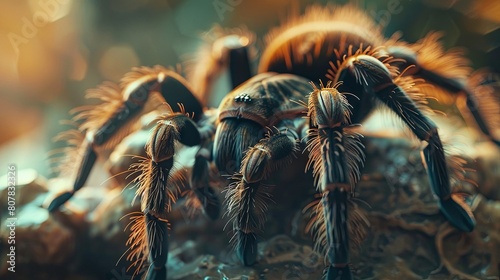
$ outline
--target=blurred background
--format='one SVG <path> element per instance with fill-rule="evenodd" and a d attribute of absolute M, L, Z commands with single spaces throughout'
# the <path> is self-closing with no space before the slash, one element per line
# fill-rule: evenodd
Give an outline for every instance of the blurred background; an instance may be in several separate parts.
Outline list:
<path fill-rule="evenodd" d="M 70 118 L 68 111 L 72 108 L 89 102 L 84 99 L 85 90 L 96 86 L 107 79 L 116 82 L 132 67 L 141 65 L 150 66 L 158 64 L 165 66 L 176 66 L 201 45 L 200 34 L 216 24 L 229 27 L 246 26 L 261 38 L 269 28 L 278 25 L 286 16 L 290 9 L 290 1 L 286 0 L 113 0 L 104 1 L 40 0 L 11 1 L 0 0 L 0 131 L 0 158 L 2 162 L 0 174 L 5 174 L 9 163 L 17 164 L 18 169 L 35 168 L 43 175 L 50 176 L 47 152 L 55 147 L 51 139 L 65 128 L 59 121 Z M 357 6 L 362 7 L 384 27 L 387 36 L 402 30 L 405 41 L 414 42 L 432 30 L 444 31 L 443 42 L 446 48 L 459 46 L 465 48 L 474 68 L 488 67 L 493 73 L 500 73 L 500 0 L 397 0 L 375 1 L 354 1 Z M 345 3 L 353 1 L 321 1 L 304 0 L 295 2 L 302 8 L 314 3 Z"/>

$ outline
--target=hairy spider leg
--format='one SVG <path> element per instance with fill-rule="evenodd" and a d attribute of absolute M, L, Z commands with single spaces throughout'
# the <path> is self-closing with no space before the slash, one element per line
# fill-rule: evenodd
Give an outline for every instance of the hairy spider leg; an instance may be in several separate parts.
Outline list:
<path fill-rule="evenodd" d="M 472 231 L 475 225 L 475 220 L 469 206 L 463 201 L 463 197 L 457 194 L 451 192 L 448 168 L 446 162 L 443 146 L 439 136 L 437 126 L 419 110 L 415 103 L 405 92 L 405 91 L 394 83 L 388 70 L 384 64 L 372 56 L 364 55 L 360 55 L 348 58 L 339 73 L 339 77 L 345 76 L 355 80 L 359 83 L 363 84 L 366 92 L 372 93 L 388 107 L 407 124 L 414 134 L 422 141 L 428 142 L 422 153 L 422 160 L 429 176 L 431 188 L 439 199 L 440 210 L 452 225 L 464 232 L 468 232 Z"/>
<path fill-rule="evenodd" d="M 219 123 L 215 136 L 213 150 L 214 161 L 219 172 L 223 174 L 233 175 L 234 182 L 228 186 L 226 197 L 228 201 L 228 212 L 233 222 L 233 227 L 235 234 L 233 238 L 237 255 L 243 264 L 250 265 L 256 261 L 257 253 L 257 233 L 263 224 L 265 216 L 265 199 L 268 195 L 268 186 L 262 184 L 271 170 L 277 170 L 280 164 L 284 164 L 290 157 L 289 152 L 296 146 L 289 143 L 296 141 L 297 137 L 291 136 L 294 132 L 274 134 L 268 131 L 274 127 L 283 128 L 284 123 L 296 119 L 304 121 L 299 117 L 305 113 L 305 108 L 297 103 L 290 102 L 290 100 L 301 101 L 310 89 L 308 80 L 295 75 L 271 73 L 262 73 L 252 78 L 230 93 L 221 103 L 219 110 Z"/>
<path fill-rule="evenodd" d="M 215 192 L 210 186 L 209 179 L 209 165 L 212 160 L 212 144 L 209 143 L 201 147 L 200 147 L 196 154 L 190 180 L 190 185 L 196 196 L 200 202 L 206 215 L 213 220 L 217 219 L 220 214 L 220 203 L 218 195 Z"/>
<path fill-rule="evenodd" d="M 174 166 L 175 144 L 179 142 L 185 145 L 192 146 L 197 145 L 200 141 L 200 135 L 195 123 L 189 117 L 182 113 L 170 113 L 162 114 L 157 120 L 156 125 L 146 147 L 146 151 L 149 159 L 141 164 L 139 168 L 142 172 L 137 179 L 139 186 L 135 195 L 141 198 L 141 209 L 145 215 L 146 235 L 146 240 L 138 241 L 139 243 L 132 242 L 134 245 L 143 242 L 147 242 L 150 264 L 146 279 L 153 280 L 166 279 L 167 271 L 166 265 L 168 254 L 168 222 L 166 218 L 176 200 L 181 188 L 178 178 L 174 178 L 173 172 Z M 131 233 L 131 236 L 137 236 L 137 233 Z"/>
<path fill-rule="evenodd" d="M 293 121 L 285 121 L 278 127 L 282 128 L 273 132 L 270 130 L 268 134 L 256 144 L 247 150 L 243 159 L 239 172 L 233 176 L 234 182 L 228 187 L 226 198 L 228 201 L 228 213 L 233 223 L 234 236 L 233 240 L 238 257 L 245 266 L 250 266 L 256 263 L 257 255 L 257 235 L 263 228 L 267 212 L 267 203 L 270 199 L 270 195 L 264 182 L 269 176 L 273 172 L 291 163 L 299 149 L 298 144 L 300 137 L 292 128 L 292 124 L 286 126 L 285 124 Z"/>
<path fill-rule="evenodd" d="M 330 82 L 324 87 L 322 83 L 320 90 L 314 86 L 314 91 L 310 94 L 308 104 L 308 115 L 311 127 L 308 132 L 308 138 L 309 161 L 306 168 L 312 168 L 316 187 L 322 192 L 323 217 L 326 228 L 326 252 L 330 264 L 326 273 L 326 279 L 331 280 L 335 279 L 344 280 L 352 279 L 352 274 L 349 265 L 350 261 L 349 250 L 348 200 L 359 177 L 359 166 L 364 159 L 362 148 L 358 135 L 347 133 L 346 128 L 351 126 L 351 108 L 344 94 L 340 93 L 337 89 L 338 83 L 332 87 Z"/>
<path fill-rule="evenodd" d="M 485 135 L 498 146 L 500 146 L 500 139 L 498 139 L 494 136 L 484 114 L 481 110 L 478 99 L 474 92 L 474 89 L 469 87 L 466 82 L 454 77 L 446 77 L 438 72 L 430 70 L 420 63 L 418 54 L 409 48 L 401 46 L 389 47 L 388 51 L 391 56 L 404 60 L 404 62 L 397 66 L 401 69 L 409 69 L 404 73 L 420 77 L 427 81 L 445 89 L 451 93 L 456 95 L 465 101 L 458 105 L 463 115 L 467 117 L 467 113 L 464 107 L 468 107 L 468 111 L 483 134 Z M 464 106 L 460 104 L 466 104 Z"/>
<path fill-rule="evenodd" d="M 141 207 L 146 217 L 147 240 L 149 251 L 149 258 L 151 262 L 146 279 L 153 280 L 166 279 L 167 269 L 166 265 L 168 253 L 168 229 L 166 217 L 176 199 L 175 190 L 169 189 L 172 180 L 171 173 L 174 164 L 175 142 L 180 142 L 189 146 L 194 146 L 200 142 L 200 136 L 195 124 L 190 118 L 183 114 L 179 113 L 165 115 L 159 118 L 156 126 L 146 147 L 147 153 L 151 160 L 150 167 L 152 169 L 146 168 L 143 172 L 144 180 L 141 180 L 141 186 L 137 191 L 137 195 L 141 197 Z"/>
<path fill-rule="evenodd" d="M 49 205 L 48 209 L 51 213 L 56 210 L 73 196 L 76 191 L 83 187 L 97 158 L 96 148 L 104 145 L 124 126 L 131 125 L 130 121 L 142 112 L 152 92 L 160 92 L 165 101 L 175 102 L 183 105 L 186 111 L 192 114 L 195 122 L 203 115 L 202 107 L 200 103 L 189 89 L 185 80 L 175 72 L 166 69 L 160 72 L 142 76 L 129 84 L 123 91 L 123 103 L 105 123 L 99 128 L 94 131 L 87 131 L 83 150 L 84 152 L 82 161 L 79 165 L 78 170 L 72 191 L 65 192 L 56 197 Z"/>

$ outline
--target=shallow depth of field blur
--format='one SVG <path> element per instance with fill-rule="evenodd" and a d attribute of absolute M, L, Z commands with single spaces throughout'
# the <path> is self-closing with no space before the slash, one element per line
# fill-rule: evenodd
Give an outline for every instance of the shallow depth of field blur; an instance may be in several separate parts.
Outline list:
<path fill-rule="evenodd" d="M 269 27 L 276 26 L 287 14 L 292 6 L 288 0 L 267 1 L 233 0 L 120 0 L 98 1 L 44 0 L 8 1 L 2 0 L 0 6 L 0 140 L 1 175 L 7 172 L 7 164 L 14 163 L 19 169 L 34 168 L 45 176 L 50 176 L 47 152 L 55 148 L 51 138 L 66 127 L 60 125 L 60 120 L 69 119 L 69 109 L 89 102 L 84 99 L 85 90 L 96 86 L 106 80 L 117 81 L 134 66 L 144 65 L 151 66 L 155 65 L 174 66 L 182 62 L 189 54 L 194 52 L 201 42 L 199 35 L 216 24 L 229 27 L 247 26 L 261 37 Z M 376 1 L 355 1 L 360 6 L 367 10 L 385 29 L 387 37 L 401 29 L 405 41 L 414 42 L 432 30 L 444 31 L 443 42 L 446 48 L 457 46 L 465 47 L 475 69 L 487 67 L 494 73 L 500 73 L 500 2 L 496 0 L 398 0 Z M 294 2 L 302 9 L 315 1 L 305 1 Z M 211 105 L 216 105 L 221 97 L 214 97 Z M 343 4 L 348 1 L 336 1 Z"/>
<path fill-rule="evenodd" d="M 80 1 L 67 0 L 0 0 L 0 168 L 0 178 L 4 178 L 10 164 L 16 165 L 18 170 L 33 168 L 43 177 L 53 178 L 48 158 L 50 151 L 60 147 L 51 139 L 69 127 L 60 123 L 71 118 L 69 110 L 96 100 L 85 100 L 85 91 L 107 81 L 116 82 L 133 67 L 159 65 L 183 69 L 183 64 L 203 42 L 200 35 L 214 26 L 233 27 L 245 26 L 257 35 L 257 49 L 263 49 L 263 37 L 271 27 L 277 26 L 294 10 L 302 11 L 311 4 L 345 4 L 350 2 L 362 8 L 382 26 L 387 37 L 401 30 L 403 39 L 411 43 L 415 42 L 431 31 L 441 31 L 444 48 L 463 47 L 474 69 L 490 69 L 491 80 L 500 81 L 500 0 L 360 0 L 356 1 L 270 0 L 97 0 Z M 121 226 L 112 211 L 103 212 L 96 227 L 101 235 L 111 223 Z M 216 94 L 209 99 L 209 106 L 216 106 L 228 89 L 227 76 L 216 84 Z M 461 119 L 457 108 L 451 104 L 441 105 L 436 103 L 434 108 L 445 111 L 451 119 Z M 96 267 L 96 274 L 104 271 L 115 272 L 114 266 L 106 264 Z M 102 243 L 79 243 L 91 252 L 95 252 Z M 120 254 L 123 249 L 110 241 L 107 252 Z M 84 262 L 90 259 L 98 263 L 108 255 L 104 254 L 95 259 L 92 253 L 82 258 Z M 445 133 L 469 137 L 469 134 L 441 127 Z M 46 214 L 44 209 L 37 208 L 45 214 L 49 225 L 59 225 L 59 221 Z M 378 193 L 372 197 L 379 198 L 378 204 L 386 204 L 386 198 Z M 65 238 L 60 238 L 58 249 L 66 247 Z M 486 202 L 497 203 L 498 197 L 487 197 Z M 485 230 L 479 227 L 474 235 L 486 240 L 479 230 Z M 81 242 L 82 237 L 71 232 L 71 237 Z M 38 233 L 27 227 L 20 233 Z M 109 241 L 104 234 L 93 240 Z M 81 259 L 76 258 L 61 263 L 77 263 Z M 78 255 L 72 246 L 67 255 Z M 100 179 L 92 185 L 100 186 L 104 179 Z M 488 246 L 499 243 L 493 237 Z M 39 249 L 38 254 L 46 258 L 45 251 Z M 113 264 L 117 258 L 112 257 L 107 260 Z M 486 229 L 495 231 L 497 224 Z M 216 237 L 226 236 L 219 230 Z M 492 172 L 500 170 L 492 164 Z M 446 239 L 455 247 L 454 239 Z M 483 176 L 482 181 L 488 181 L 489 176 Z M 50 264 L 43 269 L 50 272 Z M 366 124 L 368 131 L 375 128 Z M 376 126 L 384 127 L 385 121 Z M 185 239 L 192 237 L 186 233 Z M 5 180 L 0 186 L 7 185 Z M 120 246 L 126 243 L 120 240 Z"/>

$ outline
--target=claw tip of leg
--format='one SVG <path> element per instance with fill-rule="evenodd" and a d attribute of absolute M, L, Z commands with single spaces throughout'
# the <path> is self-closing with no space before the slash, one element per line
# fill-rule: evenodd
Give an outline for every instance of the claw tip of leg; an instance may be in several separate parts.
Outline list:
<path fill-rule="evenodd" d="M 353 278 L 351 270 L 349 266 L 348 265 L 344 267 L 334 267 L 330 266 L 327 271 L 326 278 L 328 280 L 352 280 Z"/>
<path fill-rule="evenodd" d="M 464 232 L 471 232 L 474 230 L 476 222 L 472 213 L 468 207 L 464 202 L 458 202 L 454 199 L 449 199 L 447 200 L 442 200 L 439 202 L 441 211 L 450 223 L 458 229 Z"/>
<path fill-rule="evenodd" d="M 49 212 L 53 212 L 57 210 L 63 204 L 70 199 L 73 195 L 73 193 L 71 192 L 65 192 L 56 197 L 50 204 L 48 207 L 48 210 Z"/>
<path fill-rule="evenodd" d="M 255 235 L 251 233 L 246 233 L 239 231 L 239 238 L 237 250 L 237 254 L 239 259 L 240 259 L 244 266 L 251 266 L 255 264 L 257 260 L 257 241 Z"/>

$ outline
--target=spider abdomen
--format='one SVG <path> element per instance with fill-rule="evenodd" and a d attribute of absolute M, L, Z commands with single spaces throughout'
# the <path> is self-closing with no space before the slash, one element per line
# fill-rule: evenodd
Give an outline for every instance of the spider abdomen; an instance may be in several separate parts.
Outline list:
<path fill-rule="evenodd" d="M 373 107 L 371 98 L 365 96 L 363 86 L 348 77 L 338 77 L 338 69 L 346 59 L 357 55 L 368 54 L 379 57 L 377 46 L 383 46 L 386 41 L 377 25 L 363 13 L 349 6 L 344 7 L 314 8 L 308 10 L 305 15 L 291 21 L 287 24 L 270 32 L 267 39 L 267 45 L 262 55 L 259 67 L 259 72 L 267 72 L 290 73 L 304 77 L 314 82 L 321 80 L 342 81 L 343 85 L 338 88 L 340 92 L 347 92 L 353 94 L 347 96 L 347 101 L 356 110 L 353 110 L 352 122 L 361 122 L 369 113 Z"/>
<path fill-rule="evenodd" d="M 314 81 L 325 78 L 326 73 L 331 69 L 330 62 L 336 63 L 346 55 L 352 54 L 361 49 L 383 45 L 384 39 L 379 29 L 373 21 L 364 14 L 351 7 L 323 8 L 314 7 L 308 10 L 304 16 L 297 18 L 270 32 L 267 38 L 267 45 L 262 56 L 259 67 L 259 72 L 268 72 L 291 73 L 302 76 Z"/>

